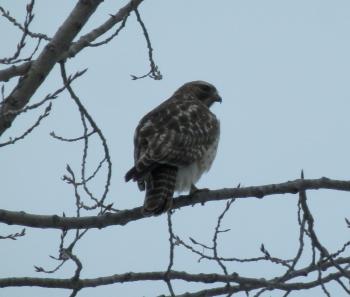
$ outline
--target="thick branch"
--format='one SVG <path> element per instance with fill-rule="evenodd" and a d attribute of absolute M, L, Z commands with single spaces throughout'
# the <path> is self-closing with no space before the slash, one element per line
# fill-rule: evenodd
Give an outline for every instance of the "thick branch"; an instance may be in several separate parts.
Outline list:
<path fill-rule="evenodd" d="M 180 196 L 174 200 L 173 209 L 177 209 L 186 206 L 198 204 L 202 204 L 209 201 L 224 200 L 234 198 L 253 198 L 251 197 L 262 198 L 265 196 L 280 194 L 286 194 L 290 193 L 295 194 L 303 190 L 307 190 L 330 189 L 344 191 L 350 191 L 350 181 L 332 180 L 324 177 L 319 179 L 299 179 L 283 183 L 249 187 L 230 188 L 208 191 L 200 191 L 193 196 Z M 101 228 L 113 225 L 124 225 L 130 222 L 144 218 L 141 206 L 133 209 L 120 211 L 116 213 L 109 213 L 99 216 L 90 216 L 77 218 L 75 217 L 61 217 L 57 215 L 41 215 L 27 214 L 23 212 L 0 210 L 0 222 L 12 225 L 20 225 L 30 227 L 43 228 L 66 229 Z"/>
<path fill-rule="evenodd" d="M 104 34 L 109 30 L 116 24 L 120 22 L 129 15 L 131 11 L 139 6 L 143 0 L 132 0 L 118 11 L 116 14 L 112 15 L 108 20 L 98 27 L 92 30 L 88 33 L 80 37 L 78 41 L 73 43 L 69 46 L 68 50 L 64 51 L 58 60 L 62 60 L 73 57 L 83 49 L 88 46 L 89 46 L 91 42 L 95 40 Z M 11 78 L 15 76 L 19 76 L 23 75 L 27 73 L 32 62 L 26 62 L 18 66 L 12 66 L 6 69 L 0 71 L 0 81 L 7 81 Z"/>
<path fill-rule="evenodd" d="M 258 282 L 257 280 L 248 278 L 242 278 L 235 274 L 235 275 L 228 276 L 216 274 L 189 274 L 185 272 L 175 271 L 169 271 L 167 277 L 165 272 L 147 272 L 135 273 L 131 272 L 123 274 L 117 274 L 109 276 L 90 279 L 82 279 L 75 281 L 70 278 L 68 279 L 42 278 L 30 278 L 26 277 L 12 278 L 6 278 L 0 279 L 0 287 L 29 286 L 34 286 L 50 288 L 58 288 L 73 289 L 99 286 L 103 285 L 107 285 L 115 283 L 119 283 L 152 280 L 165 280 L 166 277 L 176 280 L 183 280 L 191 282 L 201 282 L 205 283 L 226 282 L 229 277 L 233 281 L 239 281 Z"/>
<path fill-rule="evenodd" d="M 20 81 L 13 91 L 3 102 L 0 119 L 0 136 L 8 128 L 9 128 L 17 115 L 16 113 L 10 113 L 24 107 L 29 101 L 32 96 L 42 83 L 62 54 L 67 51 L 73 40 L 88 20 L 102 0 L 80 0 L 71 13 L 58 30 L 50 42 L 45 47 L 37 59 L 33 61 L 27 74 Z"/>
<path fill-rule="evenodd" d="M 30 67 L 32 63 L 31 61 L 27 62 L 22 63 L 24 64 L 18 65 L 13 65 L 10 67 L 6 69 L 2 70 L 0 70 L 0 81 L 7 81 L 11 78 L 15 76 L 21 76 L 26 74 L 30 68 Z"/>
<path fill-rule="evenodd" d="M 115 25 L 120 22 L 129 15 L 132 10 L 138 7 L 143 0 L 133 0 L 119 10 L 116 14 L 111 16 L 107 21 L 98 27 L 94 29 L 88 33 L 80 37 L 78 41 L 72 44 L 67 52 L 65 52 L 61 59 L 69 58 L 73 57 L 84 48 L 90 44 L 90 43 L 98 38 L 104 34 L 109 30 Z"/>
<path fill-rule="evenodd" d="M 267 280 L 262 278 L 251 278 L 239 276 L 237 273 L 226 275 L 214 274 L 191 274 L 181 271 L 171 271 L 167 272 L 145 272 L 135 273 L 131 272 L 127 273 L 89 279 L 74 279 L 40 278 L 20 277 L 6 278 L 0 279 L 0 287 L 9 287 L 32 286 L 51 288 L 74 289 L 80 289 L 90 287 L 94 287 L 118 283 L 141 281 L 163 281 L 167 279 L 176 280 L 181 280 L 189 282 L 212 283 L 220 282 L 224 283 L 231 282 L 238 284 L 240 286 L 225 287 L 229 289 L 229 293 L 231 289 L 237 292 L 250 289 L 264 288 L 286 290 L 299 290 L 312 288 L 324 283 L 341 278 L 343 275 L 340 273 L 332 273 L 321 279 L 313 280 L 302 282 L 279 282 L 274 279 Z M 311 272 L 319 268 L 315 266 L 307 269 L 303 269 L 295 273 L 294 278 L 301 275 L 306 271 Z M 339 258 L 337 261 L 338 264 L 349 262 L 350 258 Z M 330 263 L 325 263 L 320 266 L 324 269 L 329 267 Z M 213 295 L 204 295 L 207 296 L 215 296 Z"/>

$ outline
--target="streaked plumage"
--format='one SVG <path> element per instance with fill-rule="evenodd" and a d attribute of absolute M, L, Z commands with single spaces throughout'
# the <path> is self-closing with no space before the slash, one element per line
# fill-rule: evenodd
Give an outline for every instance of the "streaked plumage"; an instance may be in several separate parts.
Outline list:
<path fill-rule="evenodd" d="M 195 81 L 184 84 L 168 99 L 143 117 L 136 129 L 134 139 L 134 155 L 135 165 L 127 173 L 125 177 L 126 181 L 132 179 L 137 182 L 140 190 L 146 190 L 144 205 L 144 213 L 157 215 L 169 209 L 171 205 L 174 191 L 185 191 L 190 189 L 192 184 L 195 184 L 204 172 L 209 170 L 215 157 L 220 133 L 219 121 L 209 108 L 215 101 L 222 101 L 216 89 L 213 85 L 203 81 Z"/>

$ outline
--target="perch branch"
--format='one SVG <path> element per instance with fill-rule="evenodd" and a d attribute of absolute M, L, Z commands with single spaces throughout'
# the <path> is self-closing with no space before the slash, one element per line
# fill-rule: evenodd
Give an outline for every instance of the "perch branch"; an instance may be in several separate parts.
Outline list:
<path fill-rule="evenodd" d="M 213 201 L 230 199 L 234 198 L 238 199 L 245 198 L 262 198 L 265 196 L 281 194 L 295 194 L 303 190 L 307 190 L 330 189 L 344 191 L 350 191 L 350 181 L 334 180 L 324 177 L 317 179 L 299 179 L 282 183 L 248 187 L 230 188 L 199 192 L 193 196 L 181 196 L 174 199 L 173 209 L 177 209 L 183 207 Z M 11 211 L 0 209 L 0 222 L 12 225 L 19 225 L 38 228 L 69 229 L 102 228 L 113 225 L 125 225 L 130 222 L 145 218 L 142 212 L 142 207 L 137 207 L 133 209 L 122 210 L 116 213 L 108 213 L 97 216 L 88 216 L 79 218 L 73 217 L 61 217 L 57 215 L 40 215 L 28 214 L 24 212 Z"/>

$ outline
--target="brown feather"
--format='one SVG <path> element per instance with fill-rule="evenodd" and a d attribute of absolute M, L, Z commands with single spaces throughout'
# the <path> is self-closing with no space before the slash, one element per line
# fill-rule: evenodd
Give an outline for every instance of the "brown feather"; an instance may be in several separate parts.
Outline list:
<path fill-rule="evenodd" d="M 148 177 L 146 181 L 146 194 L 143 209 L 144 215 L 158 215 L 166 211 L 171 208 L 172 204 L 172 199 L 175 187 L 176 179 L 177 168 L 173 166 L 165 165 L 158 167 L 151 172 Z"/>

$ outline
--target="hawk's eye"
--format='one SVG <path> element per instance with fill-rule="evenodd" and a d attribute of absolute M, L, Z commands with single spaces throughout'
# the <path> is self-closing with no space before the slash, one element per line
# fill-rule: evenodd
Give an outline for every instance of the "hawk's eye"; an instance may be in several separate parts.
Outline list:
<path fill-rule="evenodd" d="M 200 88 L 203 92 L 207 93 L 211 92 L 211 87 L 207 85 L 200 85 Z"/>

